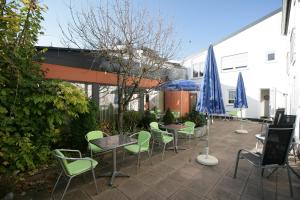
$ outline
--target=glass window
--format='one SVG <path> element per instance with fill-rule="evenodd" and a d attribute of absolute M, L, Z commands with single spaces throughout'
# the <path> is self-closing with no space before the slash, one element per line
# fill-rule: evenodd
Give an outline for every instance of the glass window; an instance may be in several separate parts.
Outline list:
<path fill-rule="evenodd" d="M 228 93 L 228 104 L 233 104 L 235 99 L 235 90 L 229 90 Z"/>
<path fill-rule="evenodd" d="M 267 61 L 274 61 L 275 59 L 275 53 L 268 53 L 267 56 Z"/>
<path fill-rule="evenodd" d="M 246 69 L 248 65 L 248 54 L 246 51 L 245 53 L 241 53 L 227 56 L 223 56 L 221 60 L 222 71 L 226 71 L 237 70 Z"/>
<path fill-rule="evenodd" d="M 199 78 L 203 76 L 204 66 L 204 62 L 199 62 L 201 63 L 196 63 L 192 65 L 193 73 L 193 78 Z"/>

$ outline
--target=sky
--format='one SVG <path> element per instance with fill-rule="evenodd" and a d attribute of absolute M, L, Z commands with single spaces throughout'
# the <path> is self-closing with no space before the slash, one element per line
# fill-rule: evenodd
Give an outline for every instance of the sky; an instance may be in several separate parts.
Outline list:
<path fill-rule="evenodd" d="M 149 12 L 153 16 L 160 14 L 166 22 L 172 22 L 174 26 L 176 36 L 181 42 L 181 47 L 174 59 L 180 60 L 187 56 L 197 53 L 206 49 L 209 45 L 217 42 L 229 35 L 235 32 L 257 20 L 267 15 L 273 11 L 280 8 L 282 4 L 282 0 L 252 0 L 248 1 L 244 0 L 131 0 L 136 7 L 145 7 Z M 46 5 L 48 9 L 44 15 L 45 20 L 42 25 L 45 35 L 40 37 L 37 45 L 46 46 L 54 46 L 63 47 L 62 40 L 62 36 L 59 24 L 64 28 L 71 20 L 68 8 L 70 2 L 74 5 L 76 9 L 86 8 L 86 6 L 95 4 L 98 0 L 41 0 L 41 3 Z"/>

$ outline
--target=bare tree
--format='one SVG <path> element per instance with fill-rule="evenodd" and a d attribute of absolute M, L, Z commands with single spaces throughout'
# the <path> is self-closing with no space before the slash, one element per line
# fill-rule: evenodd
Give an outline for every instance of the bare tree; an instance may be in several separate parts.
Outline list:
<path fill-rule="evenodd" d="M 162 74 L 165 69 L 164 63 L 171 58 L 178 48 L 179 44 L 176 40 L 173 34 L 173 25 L 165 23 L 161 17 L 152 17 L 146 9 L 134 9 L 130 0 L 116 0 L 113 3 L 109 0 L 110 4 L 104 4 L 100 2 L 98 6 L 79 11 L 75 11 L 70 4 L 69 8 L 72 19 L 65 30 L 61 27 L 64 37 L 64 41 L 70 45 L 82 48 L 94 50 L 95 57 L 103 57 L 109 62 L 105 65 L 101 65 L 104 69 L 117 75 L 118 115 L 118 125 L 119 131 L 123 126 L 123 113 L 131 100 L 133 95 L 139 88 L 143 79 L 146 78 L 161 80 Z"/>

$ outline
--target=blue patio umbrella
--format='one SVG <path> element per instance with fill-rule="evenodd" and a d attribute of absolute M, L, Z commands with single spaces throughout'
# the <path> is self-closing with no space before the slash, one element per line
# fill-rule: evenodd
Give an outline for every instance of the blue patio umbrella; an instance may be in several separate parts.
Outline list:
<path fill-rule="evenodd" d="M 159 88 L 162 90 L 180 91 L 195 91 L 199 90 L 200 86 L 199 84 L 194 81 L 190 80 L 186 80 L 180 79 L 182 80 L 176 80 L 167 82 L 162 84 Z"/>
<path fill-rule="evenodd" d="M 234 105 L 234 108 L 240 108 L 241 116 L 241 128 L 240 130 L 236 130 L 235 132 L 240 133 L 247 133 L 247 131 L 245 130 L 243 130 L 242 121 L 242 108 L 248 108 L 248 106 L 246 94 L 242 74 L 243 73 L 239 72 L 237 84 L 236 89 Z"/>
<path fill-rule="evenodd" d="M 210 45 L 208 50 L 207 55 L 204 74 L 197 103 L 196 110 L 203 113 L 207 113 L 209 116 L 213 114 L 224 114 L 225 110 L 222 95 L 221 87 L 218 72 L 217 66 L 213 49 L 213 45 Z M 208 136 L 207 137 L 207 146 L 205 155 L 200 155 L 197 157 L 197 161 L 202 164 L 207 165 L 214 165 L 218 164 L 218 160 L 213 156 L 209 155 Z M 207 133 L 209 133 L 209 129 L 210 119 L 208 119 Z"/>
<path fill-rule="evenodd" d="M 181 79 L 179 80 L 169 81 L 159 86 L 160 91 L 161 90 L 170 91 L 198 91 L 201 85 L 192 80 L 185 80 Z M 180 95 L 180 113 L 182 113 L 182 107 L 181 109 L 182 103 L 181 105 L 182 99 L 182 95 Z"/>

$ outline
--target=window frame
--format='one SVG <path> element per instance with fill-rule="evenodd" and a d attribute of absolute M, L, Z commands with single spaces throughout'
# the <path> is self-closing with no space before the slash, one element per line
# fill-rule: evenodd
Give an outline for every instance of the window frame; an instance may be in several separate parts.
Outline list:
<path fill-rule="evenodd" d="M 228 94 L 228 98 L 227 102 L 229 105 L 233 105 L 235 100 L 235 96 L 236 90 L 234 89 L 228 89 L 228 93 L 226 94 Z M 233 100 L 231 97 L 230 99 L 231 95 L 230 93 L 233 93 Z"/>

